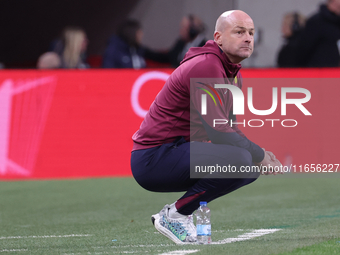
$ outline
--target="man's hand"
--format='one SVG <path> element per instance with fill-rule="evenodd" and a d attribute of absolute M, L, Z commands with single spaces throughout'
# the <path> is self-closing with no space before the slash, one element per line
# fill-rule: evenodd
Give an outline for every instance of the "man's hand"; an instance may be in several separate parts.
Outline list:
<path fill-rule="evenodd" d="M 275 156 L 272 152 L 268 151 L 265 151 L 265 149 L 263 148 L 265 155 L 264 159 L 259 163 L 257 163 L 258 166 L 263 168 L 260 170 L 262 170 L 261 174 L 268 175 L 272 174 L 275 175 L 279 173 L 282 174 L 284 173 L 281 171 L 277 171 L 277 169 L 281 169 L 282 165 L 278 159 L 277 160 Z M 273 170 L 276 169 L 276 171 Z"/>

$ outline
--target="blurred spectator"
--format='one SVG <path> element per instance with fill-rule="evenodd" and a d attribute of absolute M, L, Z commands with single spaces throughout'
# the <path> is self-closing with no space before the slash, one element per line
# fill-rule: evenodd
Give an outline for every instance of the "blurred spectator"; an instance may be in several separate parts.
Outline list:
<path fill-rule="evenodd" d="M 86 64 L 85 59 L 88 41 L 86 34 L 84 30 L 78 27 L 66 27 L 63 32 L 63 38 L 62 45 L 63 49 L 61 55 L 61 68 L 87 68 L 90 67 Z"/>
<path fill-rule="evenodd" d="M 127 20 L 119 27 L 117 35 L 113 35 L 110 39 L 107 47 L 104 54 L 103 59 L 103 68 L 133 68 L 137 69 L 146 67 L 145 61 L 143 55 L 144 51 L 141 45 L 143 34 L 142 28 L 139 22 L 135 20 Z"/>
<path fill-rule="evenodd" d="M 184 56 L 188 50 L 192 47 L 202 47 L 207 41 L 204 35 L 205 29 L 204 23 L 201 20 L 201 19 L 194 15 L 189 15 L 182 18 L 180 25 L 180 36 L 177 40 L 173 47 L 166 52 L 157 52 L 147 49 L 145 53 L 145 58 L 162 63 L 170 63 L 172 67 L 178 67 Z"/>
<path fill-rule="evenodd" d="M 37 64 L 37 68 L 40 69 L 56 69 L 61 67 L 61 60 L 58 54 L 54 52 L 46 52 L 39 57 Z"/>
<path fill-rule="evenodd" d="M 304 27 L 305 21 L 305 17 L 300 14 L 296 12 L 292 12 L 286 14 L 283 19 L 281 29 L 282 35 L 285 41 L 284 44 L 280 50 L 278 56 L 277 63 L 279 67 L 298 67 L 297 56 L 297 49 L 302 28 Z"/>
<path fill-rule="evenodd" d="M 301 35 L 301 39 L 298 46 L 298 59 L 299 65 L 307 67 L 334 67 L 339 66 L 340 60 L 340 0 L 328 0 L 326 4 L 322 4 L 318 12 L 307 20 L 305 28 Z"/>

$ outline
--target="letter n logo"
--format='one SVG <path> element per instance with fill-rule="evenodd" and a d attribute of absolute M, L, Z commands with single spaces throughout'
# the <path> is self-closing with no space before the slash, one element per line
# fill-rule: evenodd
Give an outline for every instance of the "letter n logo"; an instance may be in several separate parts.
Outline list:
<path fill-rule="evenodd" d="M 218 99 L 222 107 L 222 101 L 219 95 L 215 89 L 216 88 L 224 88 L 229 89 L 232 94 L 233 100 L 233 114 L 239 114 L 243 115 L 244 113 L 244 96 L 241 89 L 234 85 L 226 84 L 215 84 L 213 89 L 213 87 L 212 86 L 198 82 L 198 83 L 203 85 L 209 88 L 212 92 L 212 93 L 208 90 L 200 87 L 196 87 L 201 90 L 205 91 L 207 94 L 203 94 L 201 96 L 201 115 L 207 115 L 207 95 L 208 94 L 214 102 L 215 106 L 217 106 L 217 103 L 213 95 L 214 94 Z"/>

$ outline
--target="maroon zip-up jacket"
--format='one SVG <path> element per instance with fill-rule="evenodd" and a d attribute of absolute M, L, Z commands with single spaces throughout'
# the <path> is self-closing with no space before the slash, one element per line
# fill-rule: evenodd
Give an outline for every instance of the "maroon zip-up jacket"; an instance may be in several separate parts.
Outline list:
<path fill-rule="evenodd" d="M 240 64 L 233 64 L 214 41 L 210 40 L 202 47 L 194 47 L 189 50 L 180 65 L 170 76 L 162 89 L 156 97 L 142 123 L 139 130 L 134 134 L 132 138 L 134 142 L 133 150 L 146 149 L 172 142 L 177 138 L 181 136 L 187 141 L 199 141 L 233 145 L 247 149 L 251 153 L 254 162 L 259 162 L 263 160 L 264 156 L 264 152 L 259 146 L 248 140 L 242 132 L 238 129 L 237 125 L 232 125 L 232 127 L 228 124 L 213 126 L 213 119 L 232 119 L 236 120 L 232 114 L 232 105 L 233 99 L 230 91 L 223 88 L 214 88 L 214 84 L 233 84 L 241 88 L 241 83 Z M 201 114 L 202 94 L 207 94 L 207 115 Z"/>

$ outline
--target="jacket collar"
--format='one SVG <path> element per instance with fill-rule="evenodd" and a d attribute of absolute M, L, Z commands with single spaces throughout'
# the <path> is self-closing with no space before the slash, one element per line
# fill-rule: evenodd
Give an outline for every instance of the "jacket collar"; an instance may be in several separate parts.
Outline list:
<path fill-rule="evenodd" d="M 241 68 L 242 67 L 241 64 L 236 64 L 232 63 L 228 57 L 223 51 L 217 44 L 216 42 L 212 42 L 215 44 L 215 47 L 218 47 L 220 56 L 219 56 L 222 61 L 224 68 L 226 72 L 228 78 L 234 78 L 237 74 Z"/>

